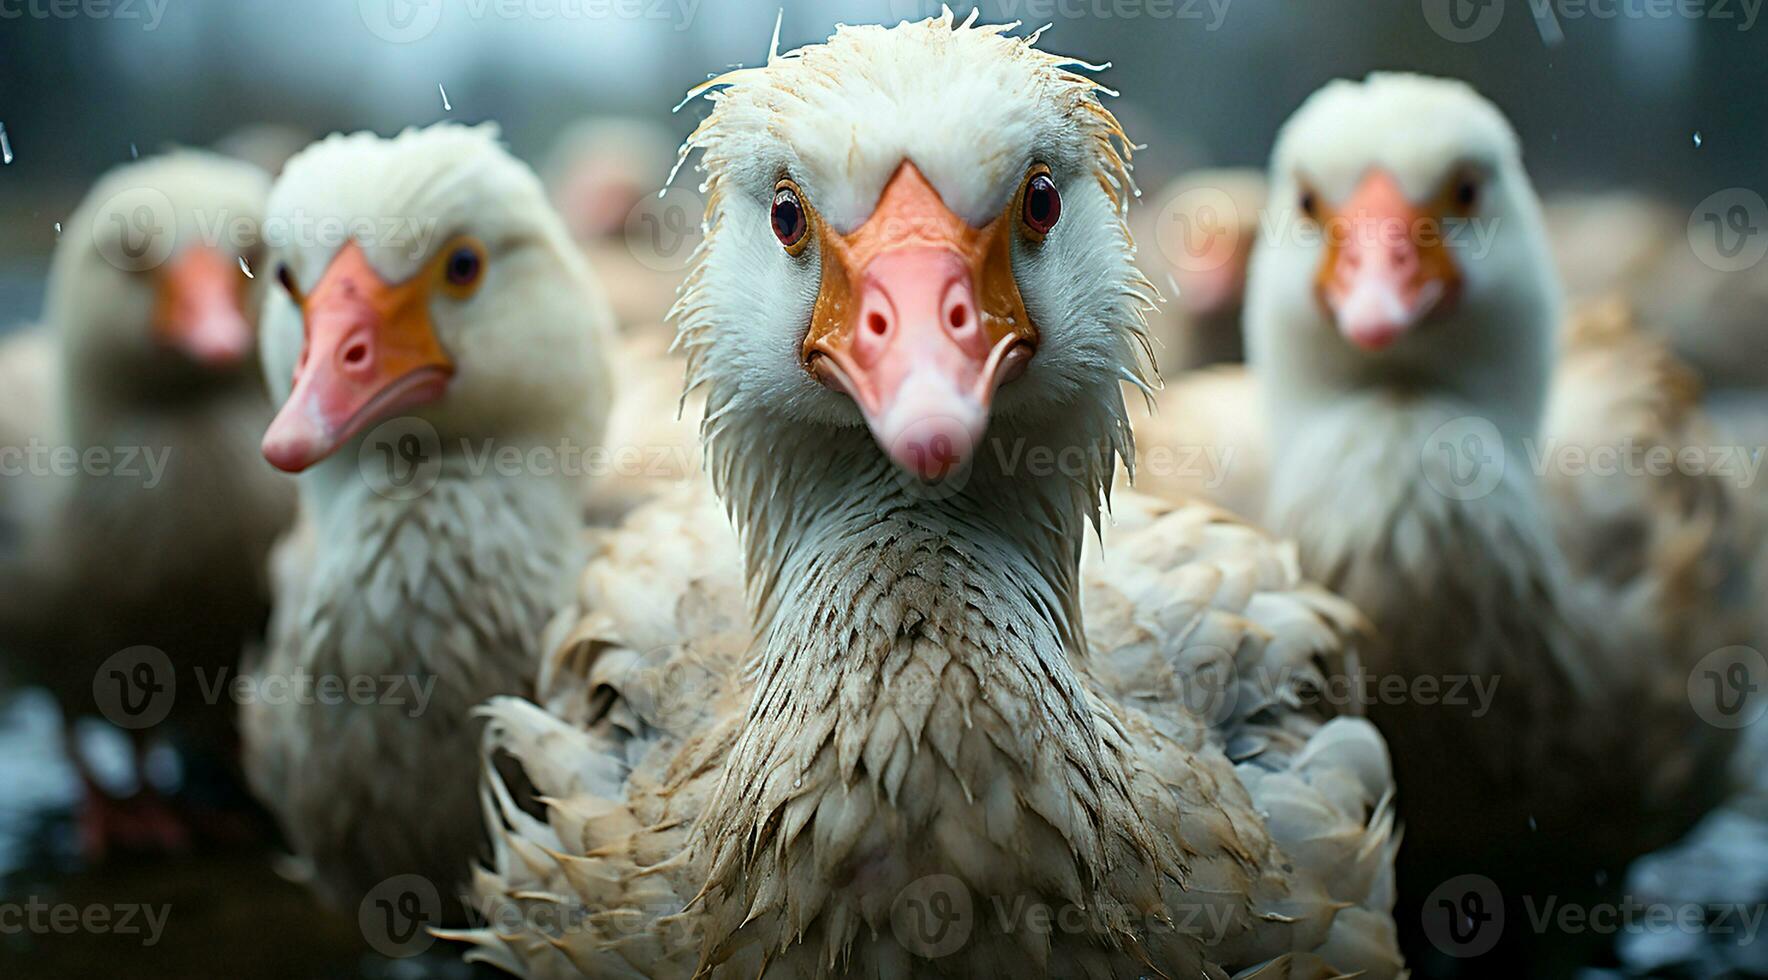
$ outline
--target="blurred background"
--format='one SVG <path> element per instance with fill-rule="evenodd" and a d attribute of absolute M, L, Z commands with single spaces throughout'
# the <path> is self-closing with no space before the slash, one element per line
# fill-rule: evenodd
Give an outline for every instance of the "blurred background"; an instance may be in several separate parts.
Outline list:
<path fill-rule="evenodd" d="M 670 113 L 690 86 L 729 66 L 762 61 L 778 15 L 783 49 L 825 38 L 837 23 L 885 23 L 939 12 L 921 0 L 0 0 L 0 297 L 0 335 L 40 315 L 44 275 L 62 223 L 96 177 L 116 164 L 175 145 L 217 146 L 270 163 L 315 136 L 365 128 L 384 134 L 445 119 L 498 122 L 514 152 L 543 171 L 562 134 L 587 116 L 653 120 L 677 142 L 701 116 L 698 105 Z M 1768 188 L 1768 27 L 1755 23 L 1761 0 L 1662 3 L 1625 0 L 989 0 L 976 4 L 985 20 L 1051 24 L 1044 46 L 1110 66 L 1102 81 L 1124 94 L 1113 105 L 1138 143 L 1137 178 L 1148 193 L 1199 167 L 1263 166 L 1276 128 L 1306 95 L 1330 79 L 1398 68 L 1469 80 L 1515 121 L 1531 172 L 1544 194 L 1623 191 L 1651 196 L 1681 215 L 1724 188 Z M 125 937 L 66 936 L 0 928 L 0 975 L 20 976 L 136 975 L 416 976 L 462 968 L 367 957 L 355 923 L 318 916 L 300 890 L 278 878 L 268 860 L 195 862 L 179 867 L 114 868 L 94 879 L 73 860 L 65 818 L 79 788 L 58 757 L 54 702 L 25 691 L 0 707 L 0 898 L 30 896 L 54 903 L 126 894 L 132 901 L 178 903 L 179 913 L 153 950 Z M 669 159 L 647 162 L 649 190 L 662 186 Z M 102 750 L 113 735 L 96 719 L 84 733 Z"/>

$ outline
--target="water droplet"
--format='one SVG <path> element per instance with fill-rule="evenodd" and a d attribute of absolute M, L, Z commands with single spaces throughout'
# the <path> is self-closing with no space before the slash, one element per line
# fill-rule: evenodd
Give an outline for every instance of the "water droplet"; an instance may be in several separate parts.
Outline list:
<path fill-rule="evenodd" d="M 0 164 L 4 164 L 8 165 L 13 161 L 14 157 L 4 125 L 0 123 Z"/>
<path fill-rule="evenodd" d="M 1700 148 L 1703 143 L 1703 137 L 1700 131 L 1696 130 L 1693 134 L 1692 139 L 1693 144 L 1696 148 Z"/>
<path fill-rule="evenodd" d="M 794 788 L 796 789 L 802 787 L 802 778 L 800 777 L 794 779 Z"/>
<path fill-rule="evenodd" d="M 130 143 L 130 151 L 131 159 L 139 159 L 139 153 L 136 145 L 132 140 Z"/>
<path fill-rule="evenodd" d="M 240 256 L 238 260 L 241 271 L 245 274 L 248 279 L 255 279 L 255 278 L 244 256 Z"/>
<path fill-rule="evenodd" d="M 442 99 L 443 105 L 445 111 L 452 111 L 452 108 L 448 98 L 446 92 L 441 83 L 438 83 L 438 89 Z"/>
<path fill-rule="evenodd" d="M 59 239 L 62 231 L 62 226 L 60 222 L 55 222 L 54 227 L 57 238 Z"/>
<path fill-rule="evenodd" d="M 1531 831 L 1538 831 L 1537 822 L 1535 816 L 1531 814 L 1528 819 L 1528 823 Z"/>

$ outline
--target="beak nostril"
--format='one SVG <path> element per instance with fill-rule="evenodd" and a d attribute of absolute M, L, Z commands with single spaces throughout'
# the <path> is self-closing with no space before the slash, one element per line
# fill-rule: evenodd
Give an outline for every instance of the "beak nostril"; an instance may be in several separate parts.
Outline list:
<path fill-rule="evenodd" d="M 868 315 L 866 322 L 868 330 L 875 335 L 881 336 L 888 332 L 888 323 L 885 317 L 880 313 L 874 312 Z"/>
<path fill-rule="evenodd" d="M 343 357 L 343 364 L 350 367 L 359 366 L 367 361 L 369 353 L 367 343 L 357 342 L 346 348 Z"/>
<path fill-rule="evenodd" d="M 961 331 L 969 324 L 968 309 L 964 304 L 957 304 L 952 307 L 949 313 L 950 325 L 954 331 Z"/>

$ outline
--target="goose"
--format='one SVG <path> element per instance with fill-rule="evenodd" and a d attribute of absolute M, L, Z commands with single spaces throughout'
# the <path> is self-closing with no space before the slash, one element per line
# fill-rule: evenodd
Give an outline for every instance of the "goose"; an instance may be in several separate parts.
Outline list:
<path fill-rule="evenodd" d="M 18 340 L 50 377 L 31 386 L 58 403 L 38 409 L 36 428 L 46 447 L 67 446 L 94 462 L 73 473 L 39 464 L 22 489 L 32 497 L 32 515 L 0 564 L 0 645 L 8 648 L 21 679 L 43 684 L 59 697 L 67 723 L 96 712 L 129 729 L 139 757 L 155 734 L 177 735 L 196 754 L 232 759 L 231 711 L 199 693 L 234 667 L 241 644 L 262 631 L 269 594 L 262 570 L 268 550 L 292 514 L 292 487 L 258 458 L 253 447 L 270 407 L 251 363 L 257 284 L 251 276 L 268 177 L 252 166 L 194 150 L 177 150 L 119 166 L 100 179 L 66 223 L 49 270 L 45 320 L 54 344 Z M 81 849 L 95 861 L 114 848 L 170 850 L 190 844 L 201 812 L 175 810 L 148 785 L 126 802 L 107 799 L 71 741 L 68 753 L 87 792 L 79 825 Z M 107 675 L 139 665 L 172 672 L 177 693 L 134 714 L 98 697 Z"/>
<path fill-rule="evenodd" d="M 1216 510 L 1151 503 L 1082 590 L 1080 552 L 1130 438 L 1120 381 L 1147 383 L 1142 311 L 1151 288 L 1135 269 L 1125 219 L 1128 142 L 1081 63 L 949 11 L 920 22 L 838 28 L 826 42 L 779 53 L 701 86 L 712 108 L 689 141 L 706 176 L 709 236 L 674 311 L 693 386 L 704 387 L 707 469 L 724 508 L 687 488 L 634 512 L 584 570 L 576 607 L 556 620 L 536 699 L 493 699 L 482 758 L 516 760 L 533 796 L 492 766 L 484 790 L 494 856 L 472 882 L 480 927 L 447 934 L 474 944 L 469 956 L 523 976 L 1397 976 L 1388 865 L 1395 845 L 1385 748 L 1366 721 L 1306 693 L 1353 670 L 1361 619 L 1347 604 L 1301 581 L 1290 549 Z M 1207 663 L 1245 681 L 1213 724 L 1174 693 Z"/>
<path fill-rule="evenodd" d="M 1152 279 L 1173 289 L 1172 301 L 1151 324 L 1163 373 L 1171 375 L 1221 364 L 1236 364 L 1244 360 L 1241 324 L 1247 266 L 1265 203 L 1264 172 L 1253 168 L 1220 168 L 1193 171 L 1171 182 L 1154 198 L 1158 205 L 1143 209 L 1141 221 L 1149 225 L 1140 236 L 1156 246 L 1147 253 Z"/>
<path fill-rule="evenodd" d="M 263 367 L 280 408 L 262 436 L 262 454 L 279 469 L 299 473 L 301 522 L 274 556 L 277 604 L 268 642 L 251 660 L 254 696 L 241 709 L 248 772 L 325 901 L 353 910 L 378 883 L 401 874 L 421 875 L 444 897 L 477 856 L 481 838 L 474 773 L 455 764 L 478 744 L 470 710 L 489 695 L 530 692 L 539 664 L 538 631 L 567 600 L 584 556 L 581 460 L 537 455 L 563 445 L 593 449 L 608 412 L 610 316 L 598 288 L 532 173 L 500 147 L 497 127 L 442 124 L 385 139 L 367 132 L 327 137 L 292 159 L 270 193 L 270 220 L 317 231 L 280 243 L 270 259 L 282 289 L 265 300 Z M 371 696 L 318 698 L 324 679 Z M 305 678 L 315 696 L 272 696 Z M 339 239 L 318 232 L 327 227 L 350 231 Z"/>
<path fill-rule="evenodd" d="M 652 213 L 644 208 L 657 199 L 657 191 L 668 174 L 677 141 L 665 128 L 649 120 L 597 116 L 566 127 L 547 154 L 541 170 L 551 200 L 605 282 L 609 300 L 622 331 L 667 335 L 662 325 L 680 278 L 680 268 L 693 241 L 675 231 L 674 216 L 691 220 L 693 216 L 667 213 L 676 202 L 661 202 L 654 219 L 669 227 L 647 225 Z M 672 244 L 681 251 L 679 257 L 671 251 Z"/>
<path fill-rule="evenodd" d="M 1598 871 L 1618 883 L 1625 860 L 1672 838 L 1710 803 L 1728 740 L 1688 710 L 1688 672 L 1735 622 L 1724 601 L 1750 592 L 1705 572 L 1736 510 L 1719 481 L 1588 478 L 1551 459 L 1538 479 L 1533 458 L 1561 447 L 1700 445 L 1689 385 L 1671 380 L 1666 353 L 1614 320 L 1566 331 L 1561 369 L 1561 303 L 1537 200 L 1522 165 L 1518 139 L 1499 109 L 1461 82 L 1381 72 L 1361 81 L 1335 81 L 1310 97 L 1280 131 L 1271 161 L 1272 213 L 1252 261 L 1247 317 L 1250 361 L 1264 401 L 1271 469 L 1266 515 L 1274 530 L 1298 540 L 1303 570 L 1360 606 L 1380 636 L 1368 663 L 1375 677 L 1492 683 L 1489 697 L 1401 697 L 1370 706 L 1393 750 L 1408 838 L 1402 857 L 1401 922 L 1415 922 L 1421 893 L 1462 872 L 1492 876 L 1507 900 L 1585 886 Z"/>
<path fill-rule="evenodd" d="M 1668 341 L 1712 389 L 1759 389 L 1768 384 L 1768 343 L 1760 326 L 1768 317 L 1768 267 L 1751 247 L 1753 223 L 1762 221 L 1759 196 L 1752 204 L 1745 191 L 1722 192 L 1688 210 L 1640 191 L 1610 190 L 1605 192 L 1557 194 L 1546 202 L 1549 241 L 1570 296 L 1585 300 L 1621 295 L 1637 310 L 1642 328 Z"/>

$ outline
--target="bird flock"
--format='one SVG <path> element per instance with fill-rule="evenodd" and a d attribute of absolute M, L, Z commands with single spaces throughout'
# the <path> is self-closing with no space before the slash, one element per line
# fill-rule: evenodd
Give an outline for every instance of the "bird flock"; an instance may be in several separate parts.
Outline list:
<path fill-rule="evenodd" d="M 695 250 L 679 264 L 632 262 L 630 218 L 672 159 L 644 126 L 598 122 L 569 133 L 543 181 L 484 124 L 331 135 L 293 153 L 279 170 L 184 149 L 117 167 L 93 188 L 56 246 L 43 322 L 0 344 L 0 454 L 45 463 L 0 481 L 0 646 L 8 679 L 50 689 L 70 719 L 97 713 L 127 729 L 139 756 L 160 736 L 224 759 L 274 821 L 287 873 L 349 917 L 403 888 L 425 896 L 423 925 L 453 952 L 522 977 L 1349 977 L 1566 975 L 1610 937 L 1529 925 L 1536 903 L 1759 903 L 1768 775 L 1763 770 L 1768 496 L 1756 482 L 1765 380 L 1725 353 L 1760 340 L 1764 272 L 1691 265 L 1674 215 L 1603 197 L 1542 205 L 1502 111 L 1462 82 L 1397 73 L 1327 84 L 1275 133 L 1269 172 L 1197 172 L 1145 206 L 1098 69 L 950 11 L 920 22 L 856 27 L 697 86 L 703 118 L 674 161 L 700 176 Z M 188 852 L 240 828 L 154 788 L 115 799 L 71 750 L 86 790 L 78 825 L 84 854 Z M 1640 931 L 1618 943 L 1630 966 L 1711 975 L 1768 961 L 1746 945 L 1664 954 Z"/>

